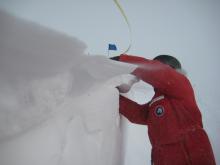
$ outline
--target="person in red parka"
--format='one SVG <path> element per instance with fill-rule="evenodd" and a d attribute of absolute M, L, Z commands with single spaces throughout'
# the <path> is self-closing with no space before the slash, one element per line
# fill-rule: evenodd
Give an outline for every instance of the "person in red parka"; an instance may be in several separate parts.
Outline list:
<path fill-rule="evenodd" d="M 196 102 L 193 89 L 188 79 L 181 71 L 181 64 L 176 58 L 169 55 L 160 55 L 151 60 L 146 59 L 141 57 L 125 55 L 121 55 L 111 59 L 139 65 L 131 74 L 135 75 L 136 77 L 153 86 L 155 93 L 151 101 L 144 105 L 140 105 L 133 101 L 121 95 L 120 96 L 120 107 L 119 109 L 120 113 L 133 123 L 147 125 L 149 138 L 152 145 L 152 165 L 215 165 L 215 159 L 209 139 L 203 127 L 201 114 Z M 130 86 L 126 84 L 118 85 L 119 92 L 126 92 L 129 90 Z"/>

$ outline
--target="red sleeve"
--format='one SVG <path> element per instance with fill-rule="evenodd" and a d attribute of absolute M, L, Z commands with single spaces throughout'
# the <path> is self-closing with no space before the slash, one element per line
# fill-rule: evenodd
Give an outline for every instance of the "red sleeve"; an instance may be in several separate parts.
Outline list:
<path fill-rule="evenodd" d="M 167 95 L 171 95 L 171 96 L 180 98 L 184 97 L 188 97 L 193 94 L 192 93 L 192 89 L 191 85 L 186 77 L 173 69 L 169 66 L 158 61 L 154 60 L 150 60 L 139 57 L 126 55 L 121 55 L 120 57 L 120 61 L 135 64 L 139 65 L 138 66 L 132 73 L 133 74 L 144 81 L 152 85 L 154 88 Z"/>
<path fill-rule="evenodd" d="M 120 56 L 119 60 L 123 62 L 125 62 L 135 64 L 140 64 L 144 63 L 146 59 L 142 57 L 133 56 L 131 55 L 124 54 L 120 55 Z"/>
<path fill-rule="evenodd" d="M 147 105 L 140 105 L 133 101 L 128 99 L 127 98 L 120 95 L 120 106 L 119 110 L 121 114 L 125 116 L 130 122 L 137 124 L 141 124 L 146 125 L 147 123 Z"/>

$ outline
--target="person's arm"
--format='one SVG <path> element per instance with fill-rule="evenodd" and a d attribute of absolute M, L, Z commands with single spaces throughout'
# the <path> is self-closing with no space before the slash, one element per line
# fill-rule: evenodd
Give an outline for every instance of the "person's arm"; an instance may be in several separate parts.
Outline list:
<path fill-rule="evenodd" d="M 146 59 L 142 57 L 128 55 L 126 54 L 120 54 L 122 55 L 112 57 L 109 59 L 117 61 L 125 62 L 133 64 L 139 64 L 143 63 Z"/>
<path fill-rule="evenodd" d="M 146 103 L 145 105 L 140 105 L 133 101 L 125 97 L 120 95 L 120 106 L 119 110 L 121 114 L 127 118 L 130 122 L 137 124 L 147 125 L 147 116 L 148 114 L 147 107 Z"/>
<path fill-rule="evenodd" d="M 138 67 L 131 73 L 146 82 L 150 84 L 156 89 L 160 90 L 164 94 L 179 98 L 185 97 L 189 97 L 190 96 L 192 92 L 192 88 L 189 81 L 188 80 L 185 76 L 179 73 L 167 65 L 155 60 L 150 60 L 140 57 L 125 55 L 121 55 L 120 57 L 120 61 L 138 65 Z"/>

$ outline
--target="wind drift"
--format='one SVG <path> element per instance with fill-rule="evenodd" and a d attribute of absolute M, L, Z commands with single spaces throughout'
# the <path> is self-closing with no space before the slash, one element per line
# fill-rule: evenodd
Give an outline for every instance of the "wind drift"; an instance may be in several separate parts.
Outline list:
<path fill-rule="evenodd" d="M 123 80 L 120 75 L 131 72 L 134 68 L 134 66 L 116 63 L 103 56 L 88 56 L 84 54 L 86 47 L 84 43 L 77 39 L 10 15 L 2 11 L 0 11 L 0 102 L 0 164 L 7 165 L 71 165 L 69 164 L 84 165 L 88 164 L 95 165 L 117 165 L 122 164 L 121 139 L 122 135 L 120 129 L 120 117 L 118 111 L 118 92 L 114 87 L 120 84 Z"/>

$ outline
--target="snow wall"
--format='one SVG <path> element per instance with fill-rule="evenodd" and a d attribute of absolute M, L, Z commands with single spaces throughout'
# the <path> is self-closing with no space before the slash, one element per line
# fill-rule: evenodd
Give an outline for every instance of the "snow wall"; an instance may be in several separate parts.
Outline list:
<path fill-rule="evenodd" d="M 123 164 L 123 132 L 118 111 L 118 101 L 119 93 L 115 87 L 128 78 L 125 74 L 131 72 L 135 66 L 117 63 L 108 59 L 103 56 L 88 56 L 83 53 L 86 47 L 82 42 L 77 39 L 20 19 L 1 11 L 0 14 L 0 51 L 0 155 L 0 165 L 88 165 L 119 165 Z"/>

